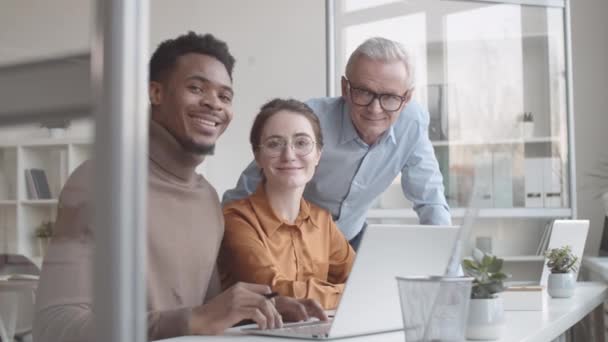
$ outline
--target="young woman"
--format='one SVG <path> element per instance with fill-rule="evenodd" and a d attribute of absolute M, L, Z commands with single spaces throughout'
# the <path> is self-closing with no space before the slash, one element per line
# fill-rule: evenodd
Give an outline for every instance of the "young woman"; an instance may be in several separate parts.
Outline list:
<path fill-rule="evenodd" d="M 345 282 L 352 266 L 355 253 L 333 221 L 329 212 L 303 199 L 303 192 L 308 181 L 312 178 L 320 159 L 323 143 L 320 124 L 315 114 L 306 104 L 295 100 L 275 99 L 264 105 L 256 117 L 251 131 L 250 140 L 256 162 L 262 171 L 264 180 L 253 194 L 247 198 L 229 203 L 224 208 L 225 232 L 218 262 L 223 284 L 226 288 L 239 281 L 267 284 L 280 295 L 317 300 L 326 310 L 335 308 L 343 291 Z"/>

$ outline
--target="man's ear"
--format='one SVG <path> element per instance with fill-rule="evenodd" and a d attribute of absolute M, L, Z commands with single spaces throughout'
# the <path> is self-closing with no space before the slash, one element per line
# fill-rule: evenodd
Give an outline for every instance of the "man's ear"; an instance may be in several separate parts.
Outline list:
<path fill-rule="evenodd" d="M 405 100 L 402 105 L 400 110 L 404 110 L 403 109 L 410 101 L 412 99 L 415 88 L 413 87 L 406 92 L 405 96 Z"/>
<path fill-rule="evenodd" d="M 156 81 L 150 81 L 149 84 L 149 96 L 150 104 L 154 106 L 162 103 L 162 95 L 163 91 L 161 83 Z"/>
<path fill-rule="evenodd" d="M 342 97 L 346 99 L 347 97 L 347 81 L 345 77 L 343 75 L 341 78 L 341 92 Z"/>

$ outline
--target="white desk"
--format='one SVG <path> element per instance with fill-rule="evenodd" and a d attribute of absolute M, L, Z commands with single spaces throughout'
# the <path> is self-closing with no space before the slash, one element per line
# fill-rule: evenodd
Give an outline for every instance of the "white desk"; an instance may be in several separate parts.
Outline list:
<path fill-rule="evenodd" d="M 2 280 L 0 283 L 0 338 L 4 341 L 13 341 L 12 337 L 14 336 L 19 310 L 18 295 L 23 292 L 28 292 L 32 293 L 37 287 L 37 281 L 27 280 Z"/>
<path fill-rule="evenodd" d="M 497 342 L 547 342 L 555 339 L 592 311 L 598 306 L 602 305 L 607 293 L 607 287 L 602 283 L 579 283 L 574 296 L 567 299 L 547 299 L 547 309 L 543 311 L 506 311 L 506 325 L 503 337 Z M 189 336 L 163 340 L 167 342 L 203 342 L 208 341 L 243 342 L 293 342 L 298 340 L 273 337 L 231 335 L 222 337 L 212 336 Z M 361 341 L 372 342 L 401 342 L 405 340 L 402 332 L 389 333 L 337 340 L 357 342 Z"/>

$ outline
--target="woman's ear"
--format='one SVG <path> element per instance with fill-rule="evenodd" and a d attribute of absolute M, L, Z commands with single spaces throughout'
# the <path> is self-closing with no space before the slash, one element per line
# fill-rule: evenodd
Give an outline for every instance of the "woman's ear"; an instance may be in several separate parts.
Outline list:
<path fill-rule="evenodd" d="M 315 164 L 315 166 L 318 166 L 319 165 L 322 154 L 322 149 L 319 149 L 318 151 L 317 158 Z"/>
<path fill-rule="evenodd" d="M 254 160 L 256 164 L 256 165 L 260 170 L 261 172 L 263 169 L 259 160 L 259 155 L 257 151 L 255 151 L 254 154 Z"/>

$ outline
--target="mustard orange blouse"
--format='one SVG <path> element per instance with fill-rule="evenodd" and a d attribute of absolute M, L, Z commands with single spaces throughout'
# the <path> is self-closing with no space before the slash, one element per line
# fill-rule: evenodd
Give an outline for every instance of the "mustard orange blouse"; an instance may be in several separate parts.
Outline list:
<path fill-rule="evenodd" d="M 253 195 L 230 203 L 224 207 L 225 231 L 218 261 L 223 288 L 227 288 L 240 281 L 269 285 L 275 291 L 282 295 L 298 298 L 314 298 L 326 309 L 334 309 L 337 305 L 355 257 L 355 252 L 335 224 L 329 212 L 302 199 L 299 214 L 294 224 L 289 224 L 277 216 L 272 209 L 267 199 L 263 184 L 261 184 Z"/>

